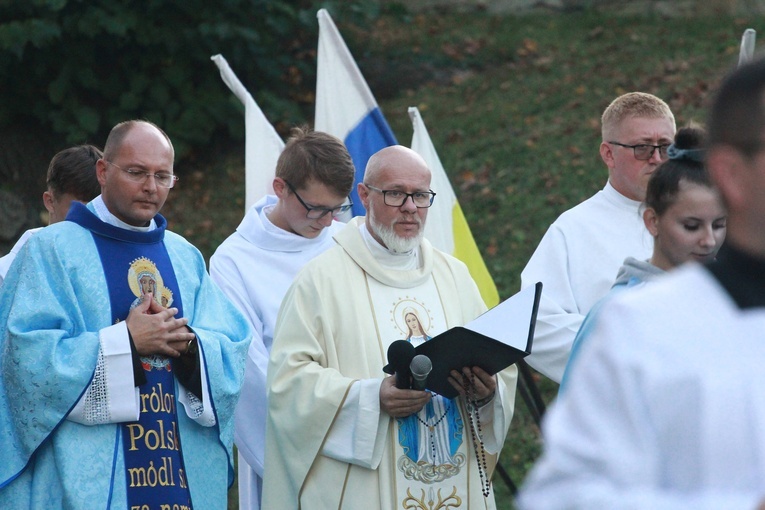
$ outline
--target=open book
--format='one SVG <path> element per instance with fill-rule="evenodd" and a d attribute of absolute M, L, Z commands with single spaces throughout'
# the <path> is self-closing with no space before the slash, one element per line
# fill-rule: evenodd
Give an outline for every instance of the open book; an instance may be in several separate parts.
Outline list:
<path fill-rule="evenodd" d="M 530 354 L 539 303 L 543 283 L 539 282 L 533 286 L 529 286 L 463 326 L 451 328 L 418 346 L 415 352 L 429 357 L 433 367 L 426 381 L 426 388 L 449 398 L 455 398 L 458 394 L 447 379 L 452 369 L 459 370 L 466 366 L 478 366 L 493 375 Z"/>

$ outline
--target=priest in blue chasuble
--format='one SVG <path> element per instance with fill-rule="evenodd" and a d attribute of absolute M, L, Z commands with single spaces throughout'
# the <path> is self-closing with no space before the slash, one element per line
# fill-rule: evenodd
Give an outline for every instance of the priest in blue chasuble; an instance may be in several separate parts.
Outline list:
<path fill-rule="evenodd" d="M 226 509 L 228 488 L 233 480 L 232 452 L 233 412 L 241 386 L 250 330 L 243 318 L 211 281 L 200 252 L 183 238 L 165 229 L 168 223 L 159 212 L 178 178 L 173 174 L 174 151 L 170 139 L 159 127 L 146 121 L 127 121 L 113 127 L 96 168 L 102 194 L 86 205 L 74 203 L 65 220 L 41 231 L 26 244 L 0 290 L 0 508 Z"/>

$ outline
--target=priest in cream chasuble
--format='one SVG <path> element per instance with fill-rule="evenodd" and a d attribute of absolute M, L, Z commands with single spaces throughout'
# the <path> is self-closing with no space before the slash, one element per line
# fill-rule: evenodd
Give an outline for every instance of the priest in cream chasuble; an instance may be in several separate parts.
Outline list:
<path fill-rule="evenodd" d="M 390 343 L 405 338 L 417 345 L 447 329 L 467 323 L 486 309 L 464 263 L 433 248 L 420 234 L 403 249 L 392 250 L 374 231 L 377 223 L 390 226 L 399 238 L 407 238 L 407 228 L 420 231 L 425 215 L 422 211 L 428 204 L 430 174 L 419 156 L 402 147 L 384 148 L 383 170 L 367 174 L 360 194 L 370 215 L 354 219 L 334 238 L 339 244 L 305 265 L 286 295 L 277 322 L 268 373 L 269 403 L 263 507 L 268 508 L 460 509 L 495 508 L 493 494 L 481 476 L 490 478 L 512 417 L 517 373 L 513 366 L 497 374 L 491 399 L 472 414 L 479 419 L 482 449 L 474 446 L 465 398 L 447 399 L 415 390 L 397 390 L 383 372 Z M 418 408 L 404 415 L 389 410 L 388 390 L 409 395 L 425 395 Z M 399 189 L 405 197 L 394 194 L 370 198 L 369 188 L 382 190 Z"/>

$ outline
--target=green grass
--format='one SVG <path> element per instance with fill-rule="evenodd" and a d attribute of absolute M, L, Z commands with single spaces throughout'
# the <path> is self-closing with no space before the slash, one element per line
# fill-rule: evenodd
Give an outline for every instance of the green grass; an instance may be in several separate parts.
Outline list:
<path fill-rule="evenodd" d="M 598 155 L 600 113 L 620 93 L 636 90 L 654 93 L 668 101 L 681 125 L 691 120 L 704 121 L 704 105 L 723 72 L 736 64 L 741 34 L 745 28 L 765 25 L 765 18 L 741 19 L 723 15 L 671 18 L 656 15 L 626 16 L 608 12 L 583 11 L 565 14 L 537 13 L 520 16 L 495 16 L 480 11 L 469 13 L 414 15 L 400 12 L 380 18 L 372 27 L 357 28 L 337 22 L 401 144 L 410 145 L 412 129 L 407 114 L 408 106 L 418 106 L 502 298 L 518 291 L 521 271 L 549 224 L 563 211 L 588 197 L 603 186 L 608 174 Z M 182 174 L 184 179 L 165 210 L 172 227 L 195 243 L 206 256 L 238 225 L 243 208 L 243 146 L 234 154 L 221 154 L 215 167 Z M 540 434 L 520 398 L 501 462 L 518 485 L 541 451 Z M 512 498 L 500 480 L 494 479 L 499 509 L 513 509 Z M 555 394 L 557 385 L 540 377 L 541 386 L 548 402 Z"/>

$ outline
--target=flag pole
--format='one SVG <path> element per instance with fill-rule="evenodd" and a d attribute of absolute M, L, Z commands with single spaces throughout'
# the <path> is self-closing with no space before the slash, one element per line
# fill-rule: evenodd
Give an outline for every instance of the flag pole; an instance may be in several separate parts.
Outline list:
<path fill-rule="evenodd" d="M 753 58 L 756 36 L 756 30 L 749 28 L 744 31 L 742 37 L 738 65 L 739 67 L 753 60 Z"/>

